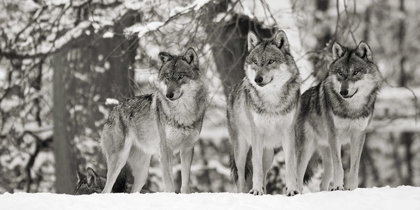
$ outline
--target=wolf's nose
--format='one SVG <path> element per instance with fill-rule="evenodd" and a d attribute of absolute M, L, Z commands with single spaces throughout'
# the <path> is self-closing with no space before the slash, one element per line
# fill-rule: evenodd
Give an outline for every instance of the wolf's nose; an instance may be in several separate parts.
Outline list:
<path fill-rule="evenodd" d="M 254 81 L 258 84 L 263 82 L 263 77 L 259 76 L 257 76 Z"/>
<path fill-rule="evenodd" d="M 348 92 L 348 90 L 341 90 L 340 93 L 342 96 L 347 96 Z"/>
<path fill-rule="evenodd" d="M 174 93 L 167 93 L 166 96 L 168 99 L 172 99 L 174 97 Z"/>

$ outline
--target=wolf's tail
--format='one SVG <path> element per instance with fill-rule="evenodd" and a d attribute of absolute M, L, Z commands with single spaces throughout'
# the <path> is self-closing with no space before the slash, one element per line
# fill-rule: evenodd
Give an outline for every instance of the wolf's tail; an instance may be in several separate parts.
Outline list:
<path fill-rule="evenodd" d="M 233 150 L 232 150 L 229 157 L 229 162 L 231 169 L 231 175 L 235 183 L 237 183 L 238 177 L 238 172 L 235 161 Z M 251 161 L 252 155 L 252 150 L 250 149 L 247 154 L 247 156 L 245 166 L 245 180 L 250 176 L 248 175 L 252 174 L 252 159 Z"/>
<path fill-rule="evenodd" d="M 306 170 L 304 176 L 303 182 L 306 184 L 308 183 L 317 171 L 318 166 L 320 159 L 319 154 L 316 152 L 315 151 L 308 163 L 307 169 Z"/>
<path fill-rule="evenodd" d="M 316 173 L 320 158 L 319 159 L 319 154 L 315 152 L 311 158 L 309 162 L 306 170 L 304 176 L 304 183 L 307 184 L 311 179 L 314 175 Z M 231 169 L 231 175 L 236 184 L 237 183 L 238 177 L 238 172 L 235 161 L 234 157 L 233 150 L 232 150 L 229 156 L 229 162 Z M 248 175 L 252 175 L 252 150 L 250 149 L 247 154 L 246 162 L 245 167 L 245 180 L 250 176 Z"/>

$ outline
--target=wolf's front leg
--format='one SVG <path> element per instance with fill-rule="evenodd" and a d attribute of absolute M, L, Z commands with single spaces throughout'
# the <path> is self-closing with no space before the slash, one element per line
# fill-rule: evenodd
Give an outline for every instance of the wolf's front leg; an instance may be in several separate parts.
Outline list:
<path fill-rule="evenodd" d="M 284 137 L 282 141 L 285 156 L 286 176 L 286 195 L 288 196 L 292 196 L 298 194 L 297 181 L 296 171 L 295 152 L 295 140 L 294 129 L 292 129 L 292 131 L 286 135 Z"/>
<path fill-rule="evenodd" d="M 161 143 L 160 154 L 160 160 L 163 172 L 163 176 L 164 192 L 174 192 L 175 190 L 173 178 L 172 162 L 173 150 L 168 146 L 164 143 L 162 145 Z"/>
<path fill-rule="evenodd" d="M 263 195 L 265 191 L 264 189 L 263 182 L 264 177 L 263 170 L 263 142 L 262 138 L 258 139 L 256 135 L 257 131 L 255 129 L 251 129 L 253 130 L 252 141 L 252 158 L 253 172 L 253 176 L 252 183 L 253 181 L 253 186 L 250 192 L 250 194 L 257 195 Z"/>
<path fill-rule="evenodd" d="M 190 193 L 189 183 L 190 175 L 190 171 L 193 157 L 194 153 L 194 148 L 193 146 L 188 148 L 184 148 L 180 151 L 181 163 L 181 176 L 182 180 L 181 193 L 187 194 Z"/>
<path fill-rule="evenodd" d="M 348 179 L 346 183 L 345 183 L 347 191 L 348 190 L 353 190 L 357 188 L 358 186 L 358 176 L 360 160 L 361 155 L 365 140 L 366 134 L 364 131 L 354 133 L 351 137 L 351 143 L 350 147 L 351 153 L 350 169 Z"/>
<path fill-rule="evenodd" d="M 329 129 L 333 130 L 328 133 L 328 141 L 330 148 L 333 165 L 333 186 L 331 190 L 332 191 L 340 190 L 344 190 L 344 186 L 343 182 L 344 176 L 344 171 L 342 166 L 341 153 L 341 144 L 336 135 L 335 131 L 331 128 Z"/>

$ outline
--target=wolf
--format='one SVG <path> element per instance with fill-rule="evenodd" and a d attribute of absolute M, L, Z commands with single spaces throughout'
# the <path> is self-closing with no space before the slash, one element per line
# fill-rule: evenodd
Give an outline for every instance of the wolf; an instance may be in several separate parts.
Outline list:
<path fill-rule="evenodd" d="M 250 31 L 247 38 L 248 48 L 248 54 L 245 61 L 245 76 L 243 80 L 234 86 L 228 98 L 227 107 L 227 124 L 233 151 L 231 165 L 238 192 L 247 193 L 246 179 L 252 165 L 252 189 L 248 192 L 255 195 L 261 195 L 265 194 L 266 175 L 273 162 L 274 148 L 282 146 L 285 154 L 286 170 L 286 194 L 290 196 L 297 193 L 294 152 L 294 124 L 299 103 L 301 79 L 295 61 L 291 54 L 288 40 L 284 31 L 280 30 L 270 39 L 261 39 Z"/>
<path fill-rule="evenodd" d="M 99 176 L 94 169 L 88 167 L 85 175 L 79 171 L 77 171 L 78 182 L 75 191 L 75 195 L 91 194 L 96 193 L 101 193 L 104 188 L 106 180 L 106 177 Z M 132 185 L 127 182 L 127 174 L 129 171 L 127 167 L 123 167 L 114 184 L 112 190 L 113 193 L 126 193 L 131 191 Z"/>
<path fill-rule="evenodd" d="M 110 193 L 113 185 L 122 167 L 127 163 L 132 170 L 134 179 L 132 192 L 139 192 L 142 188 L 146 181 L 151 157 L 154 153 L 159 153 L 163 172 L 163 183 L 165 192 L 175 192 L 172 168 L 172 155 L 179 150 L 181 159 L 181 193 L 189 193 L 189 184 L 190 170 L 193 156 L 194 146 L 200 134 L 207 102 L 208 89 L 204 70 L 199 69 L 199 59 L 196 52 L 193 48 L 188 48 L 183 55 L 175 55 L 165 52 L 160 52 L 159 57 L 162 63 L 158 73 L 157 89 L 154 93 L 135 97 L 124 102 L 113 108 L 105 125 L 102 132 L 101 145 L 107 161 L 107 178 L 103 193 Z"/>
<path fill-rule="evenodd" d="M 320 190 L 341 190 L 345 189 L 352 190 L 358 187 L 358 174 L 360 158 L 366 135 L 366 129 L 371 121 L 375 102 L 382 81 L 380 73 L 374 62 L 370 47 L 363 40 L 356 48 L 352 49 L 335 42 L 332 47 L 333 61 L 330 65 L 328 74 L 318 85 L 307 90 L 301 97 L 301 104 L 296 123 L 296 161 L 298 188 L 302 193 L 304 172 L 308 166 L 309 161 L 314 153 L 318 151 L 321 155 L 324 172 L 320 186 Z M 350 143 L 351 154 L 349 175 L 344 187 L 344 174 L 341 157 L 341 145 Z"/>
<path fill-rule="evenodd" d="M 77 171 L 78 182 L 75 191 L 74 195 L 83 195 L 97 193 L 101 193 L 104 188 L 106 180 L 106 177 L 98 175 L 96 171 L 92 168 L 88 167 L 85 175 L 79 171 Z M 111 193 L 130 193 L 132 189 L 132 184 L 128 181 L 128 177 L 131 172 L 127 165 L 121 170 L 121 171 L 116 180 L 112 189 Z M 141 194 L 148 193 L 155 193 L 150 190 L 143 187 L 140 192 Z"/>

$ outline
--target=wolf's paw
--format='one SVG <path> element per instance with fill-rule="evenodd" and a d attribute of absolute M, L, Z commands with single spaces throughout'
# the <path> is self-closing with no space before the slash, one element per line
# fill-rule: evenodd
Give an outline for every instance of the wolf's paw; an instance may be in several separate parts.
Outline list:
<path fill-rule="evenodd" d="M 331 187 L 331 191 L 343 191 L 344 189 L 344 187 L 342 186 L 336 186 L 332 188 Z"/>
<path fill-rule="evenodd" d="M 265 192 L 264 188 L 258 188 L 260 189 L 256 188 L 258 189 L 253 188 L 255 189 L 251 189 L 249 193 L 249 194 L 258 195 L 264 195 L 264 190 Z"/>
<path fill-rule="evenodd" d="M 295 189 L 291 189 L 289 190 L 287 186 L 286 189 L 286 195 L 290 197 L 291 196 L 293 196 L 299 194 L 299 191 Z"/>

